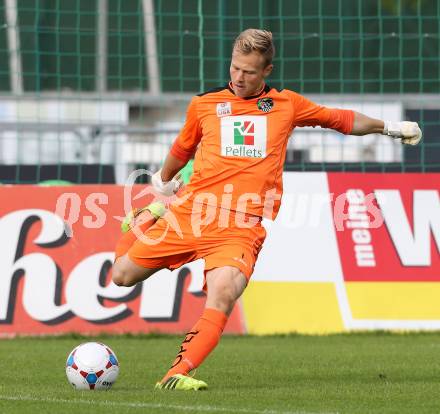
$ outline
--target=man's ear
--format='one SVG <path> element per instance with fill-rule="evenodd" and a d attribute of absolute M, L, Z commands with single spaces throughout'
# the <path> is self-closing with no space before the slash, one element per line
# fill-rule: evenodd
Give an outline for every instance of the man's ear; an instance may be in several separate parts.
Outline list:
<path fill-rule="evenodd" d="M 273 64 L 270 64 L 266 66 L 263 71 L 263 76 L 266 77 L 270 75 L 273 69 Z"/>

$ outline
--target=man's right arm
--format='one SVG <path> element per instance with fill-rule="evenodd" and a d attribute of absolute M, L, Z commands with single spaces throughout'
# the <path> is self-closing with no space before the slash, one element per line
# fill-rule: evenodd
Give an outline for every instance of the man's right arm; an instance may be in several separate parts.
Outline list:
<path fill-rule="evenodd" d="M 202 132 L 197 111 L 197 103 L 198 97 L 194 97 L 189 104 L 184 125 L 172 146 L 168 155 L 162 168 L 161 175 L 163 181 L 168 181 L 172 179 L 186 164 L 193 157 L 202 136 Z"/>
<path fill-rule="evenodd" d="M 194 97 L 188 107 L 185 123 L 172 146 L 162 167 L 158 172 L 153 175 L 152 180 L 153 187 L 161 194 L 169 196 L 176 192 L 178 188 L 177 182 L 175 178 L 176 174 L 180 171 L 193 156 L 202 137 L 202 133 L 197 112 L 197 97 Z"/>
<path fill-rule="evenodd" d="M 167 157 L 161 169 L 161 178 L 163 182 L 168 182 L 186 165 L 187 161 L 176 157 L 170 152 Z"/>

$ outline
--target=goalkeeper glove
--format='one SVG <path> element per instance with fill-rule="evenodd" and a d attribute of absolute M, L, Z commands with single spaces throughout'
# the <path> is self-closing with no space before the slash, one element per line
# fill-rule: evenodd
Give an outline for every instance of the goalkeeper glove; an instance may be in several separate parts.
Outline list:
<path fill-rule="evenodd" d="M 393 138 L 401 138 L 403 144 L 416 145 L 418 144 L 422 137 L 422 132 L 419 126 L 416 122 L 411 122 L 407 121 L 399 122 L 386 121 L 385 124 L 383 134 L 391 136 Z"/>
<path fill-rule="evenodd" d="M 152 175 L 152 185 L 155 191 L 159 194 L 168 197 L 172 196 L 181 188 L 182 182 L 180 179 L 180 174 L 177 174 L 171 181 L 163 182 L 161 176 L 161 169 Z"/>

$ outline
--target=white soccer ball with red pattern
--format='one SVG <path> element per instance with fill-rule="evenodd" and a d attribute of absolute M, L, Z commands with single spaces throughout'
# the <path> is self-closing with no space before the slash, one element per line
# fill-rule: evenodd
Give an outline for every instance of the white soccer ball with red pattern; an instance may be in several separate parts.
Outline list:
<path fill-rule="evenodd" d="M 66 362 L 66 374 L 69 382 L 74 388 L 82 390 L 107 390 L 113 385 L 117 378 L 119 373 L 119 364 L 115 354 L 109 347 L 104 344 L 95 342 L 82 343 L 74 349 L 69 355 Z"/>

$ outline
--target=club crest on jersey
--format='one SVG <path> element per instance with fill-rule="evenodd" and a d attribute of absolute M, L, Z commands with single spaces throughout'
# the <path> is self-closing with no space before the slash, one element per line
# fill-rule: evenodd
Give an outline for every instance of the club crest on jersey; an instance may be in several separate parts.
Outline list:
<path fill-rule="evenodd" d="M 230 116 L 221 118 L 221 155 L 229 157 L 266 158 L 267 129 L 267 121 L 266 116 Z"/>
<path fill-rule="evenodd" d="M 220 117 L 228 116 L 232 115 L 231 103 L 229 102 L 225 102 L 221 103 L 218 103 L 216 108 L 217 112 L 217 116 Z"/>
<path fill-rule="evenodd" d="M 271 98 L 262 98 L 257 101 L 257 105 L 258 109 L 266 113 L 270 111 L 273 108 L 274 104 L 273 99 Z"/>

